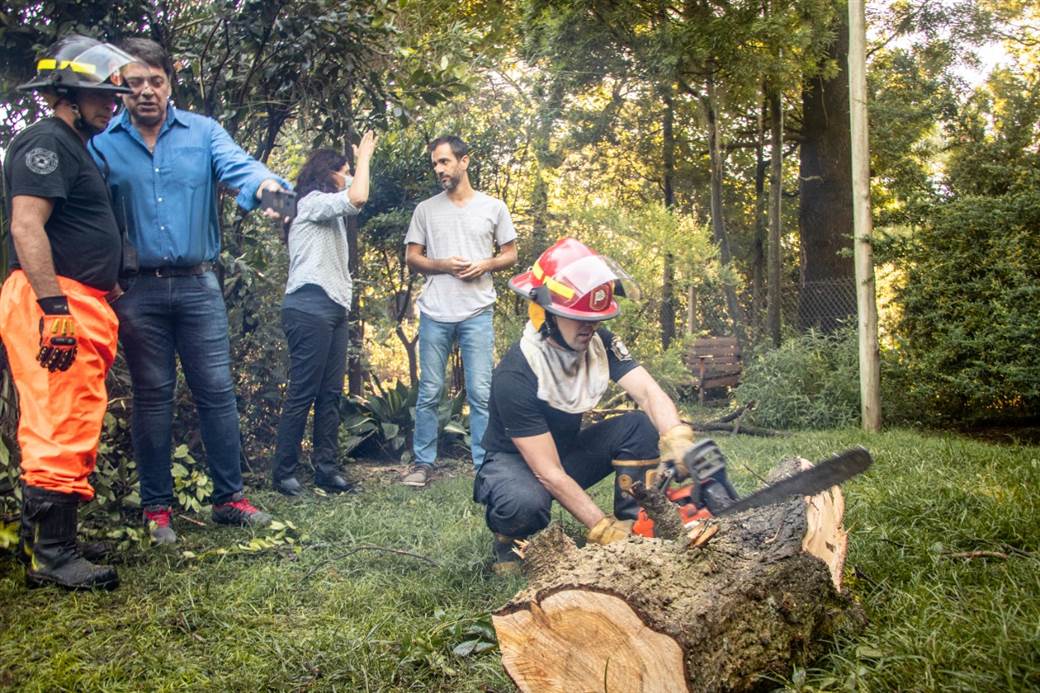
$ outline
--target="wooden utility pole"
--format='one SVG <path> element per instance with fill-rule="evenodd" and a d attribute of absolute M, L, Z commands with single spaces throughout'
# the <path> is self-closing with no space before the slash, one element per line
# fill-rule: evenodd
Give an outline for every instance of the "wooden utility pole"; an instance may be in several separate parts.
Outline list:
<path fill-rule="evenodd" d="M 854 257 L 857 292 L 860 382 L 862 427 L 868 431 L 879 431 L 881 424 L 880 377 L 878 334 L 878 323 L 873 266 L 867 95 L 866 80 L 865 23 L 864 0 L 849 0 L 849 44 L 848 59 L 852 163 Z"/>

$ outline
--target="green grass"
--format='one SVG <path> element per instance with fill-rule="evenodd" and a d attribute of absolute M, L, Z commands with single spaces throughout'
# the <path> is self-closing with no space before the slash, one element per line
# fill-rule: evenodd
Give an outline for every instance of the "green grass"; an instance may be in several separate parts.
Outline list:
<path fill-rule="evenodd" d="M 68 594 L 52 589 L 26 591 L 20 567 L 9 554 L 0 558 L 0 687 L 21 690 L 177 690 L 510 691 L 495 649 L 462 658 L 451 653 L 524 583 L 492 577 L 484 570 L 490 549 L 480 507 L 471 502 L 471 480 L 464 474 L 440 480 L 420 491 L 398 486 L 386 475 L 367 478 L 363 494 L 347 497 L 285 499 L 267 491 L 253 491 L 254 501 L 294 524 L 302 535 L 297 552 L 286 546 L 254 552 L 214 553 L 248 538 L 248 532 L 175 522 L 182 540 L 176 549 L 129 553 L 119 567 L 123 585 L 113 593 Z M 777 459 L 796 454 L 815 459 L 852 444 L 866 444 L 877 460 L 869 474 L 846 484 L 846 525 L 850 533 L 847 583 L 869 617 L 863 632 L 831 643 L 830 653 L 774 685 L 794 690 L 908 690 L 1021 691 L 1040 689 L 1040 447 L 994 445 L 896 430 L 874 436 L 852 430 L 766 439 L 718 435 L 738 487 L 747 492 Z M 1008 558 L 954 558 L 948 554 L 976 550 L 999 551 Z M 435 561 L 436 567 L 415 556 L 372 550 L 351 551 L 364 544 L 404 551 Z M 594 494 L 605 506 L 610 487 L 598 485 Z"/>

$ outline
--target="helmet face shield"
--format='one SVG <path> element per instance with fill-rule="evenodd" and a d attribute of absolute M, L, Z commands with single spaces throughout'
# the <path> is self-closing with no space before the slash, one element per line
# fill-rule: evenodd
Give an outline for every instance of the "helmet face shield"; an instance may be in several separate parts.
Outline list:
<path fill-rule="evenodd" d="M 109 80 L 116 85 L 122 85 L 121 68 L 137 60 L 119 48 L 106 43 L 99 43 L 89 48 L 70 60 L 69 65 L 74 72 L 82 79 L 99 85 Z"/>
<path fill-rule="evenodd" d="M 126 52 L 110 44 L 102 43 L 84 36 L 73 35 L 61 40 L 39 58 L 36 65 L 37 73 L 35 79 L 17 88 L 23 91 L 48 88 L 62 89 L 76 89 L 116 93 L 131 93 L 130 89 L 122 84 L 121 68 L 137 60 Z"/>
<path fill-rule="evenodd" d="M 639 288 L 629 274 L 612 258 L 601 255 L 591 255 L 576 261 L 559 270 L 554 278 L 558 281 L 573 288 L 579 296 L 587 295 L 600 285 L 609 284 L 612 295 L 622 296 L 637 301 L 640 295 Z"/>

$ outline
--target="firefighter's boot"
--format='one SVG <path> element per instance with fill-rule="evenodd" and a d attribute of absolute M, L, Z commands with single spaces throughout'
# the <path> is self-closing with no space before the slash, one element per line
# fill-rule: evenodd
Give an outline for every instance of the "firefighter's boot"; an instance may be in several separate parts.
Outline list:
<path fill-rule="evenodd" d="M 521 556 L 513 550 L 517 547 L 517 539 L 495 532 L 494 537 L 494 560 L 491 569 L 494 574 L 500 576 L 505 576 L 519 574 L 521 569 Z"/>
<path fill-rule="evenodd" d="M 642 460 L 620 459 L 611 461 L 615 474 L 614 513 L 615 517 L 622 520 L 633 520 L 637 518 L 639 510 L 639 504 L 628 490 L 637 482 L 642 483 L 644 487 L 652 486 L 657 469 L 660 464 L 660 458 Z"/>
<path fill-rule="evenodd" d="M 119 585 L 117 573 L 113 567 L 96 565 L 85 558 L 76 540 L 78 506 L 80 501 L 77 495 L 45 490 L 26 485 L 23 489 L 22 537 L 24 542 L 23 553 L 27 558 L 26 581 L 30 588 L 54 584 L 70 590 L 113 589 Z"/>
<path fill-rule="evenodd" d="M 31 548 L 33 541 L 33 522 L 26 520 L 24 486 L 23 486 L 22 517 L 20 528 L 17 555 L 20 561 L 27 567 L 31 565 Z M 80 542 L 78 546 L 83 557 L 90 561 L 98 561 L 107 559 L 112 552 L 112 546 L 106 542 Z"/>

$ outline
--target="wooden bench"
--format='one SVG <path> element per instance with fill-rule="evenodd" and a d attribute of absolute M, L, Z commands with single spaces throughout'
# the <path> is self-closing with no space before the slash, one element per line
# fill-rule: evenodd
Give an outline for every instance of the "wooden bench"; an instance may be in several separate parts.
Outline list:
<path fill-rule="evenodd" d="M 741 349 L 736 337 L 728 336 L 726 337 L 705 337 L 696 339 L 689 352 L 688 365 L 695 375 L 695 386 L 698 391 L 699 403 L 704 404 L 706 391 L 714 388 L 733 387 L 738 385 L 742 371 Z"/>

